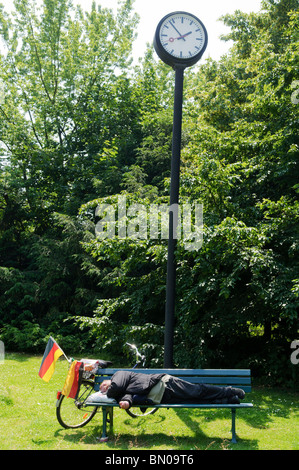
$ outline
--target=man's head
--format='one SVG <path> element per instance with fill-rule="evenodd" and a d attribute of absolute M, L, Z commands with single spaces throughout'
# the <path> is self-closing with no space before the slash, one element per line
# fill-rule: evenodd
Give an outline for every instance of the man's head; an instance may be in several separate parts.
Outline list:
<path fill-rule="evenodd" d="M 100 390 L 102 393 L 106 393 L 111 384 L 111 380 L 103 380 L 105 381 L 101 382 L 100 386 Z"/>

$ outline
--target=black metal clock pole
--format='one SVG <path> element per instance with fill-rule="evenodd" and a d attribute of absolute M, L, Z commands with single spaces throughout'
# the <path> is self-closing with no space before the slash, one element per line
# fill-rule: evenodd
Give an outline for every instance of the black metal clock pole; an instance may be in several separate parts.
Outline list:
<path fill-rule="evenodd" d="M 160 20 L 155 33 L 154 40 L 154 46 L 157 53 L 161 60 L 175 69 L 175 88 L 174 105 L 171 173 L 168 250 L 166 296 L 165 318 L 164 353 L 164 364 L 165 368 L 171 368 L 174 366 L 173 361 L 173 351 L 175 316 L 176 265 L 175 254 L 178 217 L 180 166 L 181 140 L 182 118 L 183 91 L 184 69 L 193 65 L 201 58 L 207 46 L 207 42 L 208 38 L 206 29 L 202 22 L 195 16 L 186 12 L 179 11 L 168 14 Z"/>
<path fill-rule="evenodd" d="M 169 211 L 169 228 L 168 249 L 167 272 L 166 297 L 165 320 L 164 355 L 164 368 L 173 368 L 173 345 L 175 318 L 175 301 L 176 279 L 176 263 L 175 259 L 176 237 L 176 233 L 178 222 L 178 211 Z M 173 127 L 171 170 L 170 206 L 178 205 L 179 201 L 180 160 L 181 149 L 182 117 L 183 93 L 184 67 L 175 66 L 175 85 L 174 104 Z"/>

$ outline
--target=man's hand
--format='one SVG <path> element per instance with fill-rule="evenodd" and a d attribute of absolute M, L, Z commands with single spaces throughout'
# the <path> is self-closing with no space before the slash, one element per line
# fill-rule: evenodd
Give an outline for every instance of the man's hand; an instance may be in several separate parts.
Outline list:
<path fill-rule="evenodd" d="M 120 401 L 119 404 L 120 408 L 123 409 L 128 409 L 130 405 L 128 401 Z"/>

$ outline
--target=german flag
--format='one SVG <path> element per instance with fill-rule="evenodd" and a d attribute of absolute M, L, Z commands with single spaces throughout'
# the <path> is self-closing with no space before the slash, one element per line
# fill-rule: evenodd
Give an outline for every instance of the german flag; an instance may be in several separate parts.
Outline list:
<path fill-rule="evenodd" d="M 54 372 L 56 362 L 60 356 L 64 354 L 56 342 L 51 338 L 50 338 L 46 347 L 43 357 L 38 375 L 46 382 L 49 382 Z"/>
<path fill-rule="evenodd" d="M 81 362 L 74 360 L 71 365 L 66 378 L 64 386 L 61 393 L 67 397 L 75 399 L 77 397 L 80 387 L 82 379 L 82 374 L 84 369 L 84 365 L 83 362 Z"/>

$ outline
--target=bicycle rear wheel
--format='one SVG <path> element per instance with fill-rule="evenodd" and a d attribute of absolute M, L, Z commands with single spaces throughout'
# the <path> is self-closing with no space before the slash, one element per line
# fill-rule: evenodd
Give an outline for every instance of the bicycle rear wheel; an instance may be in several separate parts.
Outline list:
<path fill-rule="evenodd" d="M 83 381 L 80 388 L 80 393 L 77 400 L 72 399 L 68 398 L 61 394 L 56 404 L 56 413 L 57 419 L 61 426 L 67 429 L 70 428 L 79 428 L 85 426 L 93 418 L 97 411 L 97 407 L 87 407 L 83 404 L 87 398 L 93 391 L 93 381 Z"/>

